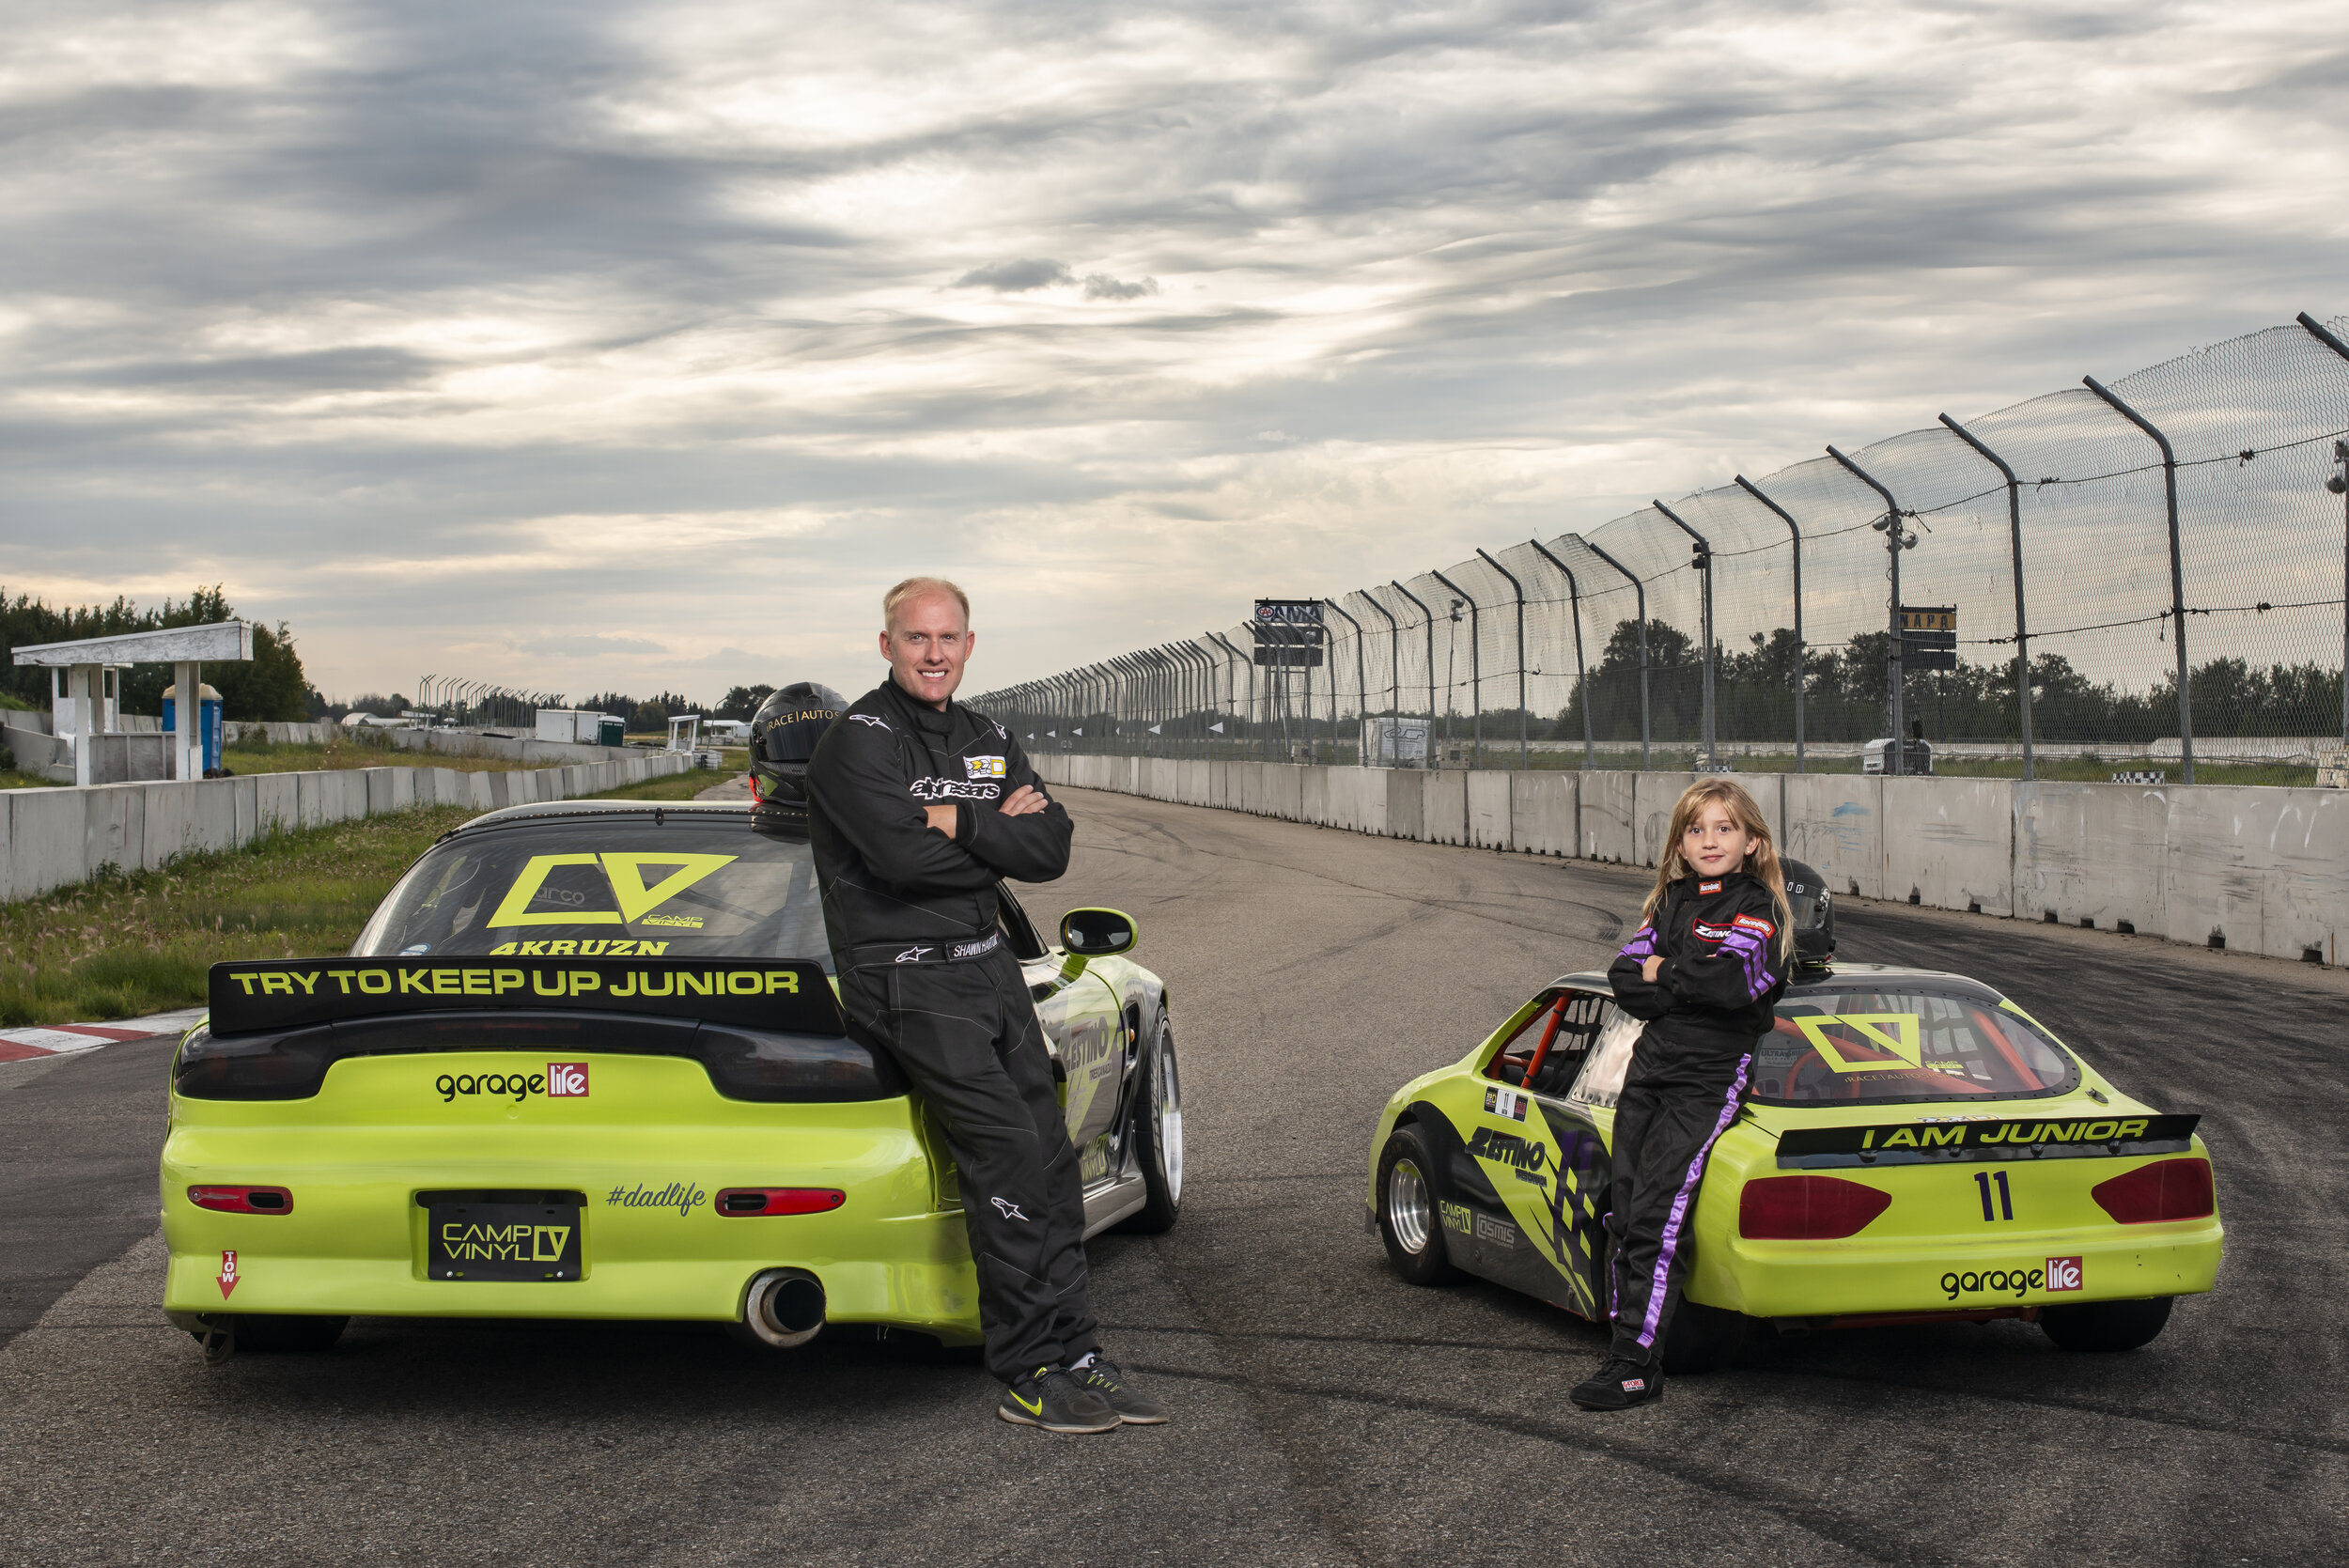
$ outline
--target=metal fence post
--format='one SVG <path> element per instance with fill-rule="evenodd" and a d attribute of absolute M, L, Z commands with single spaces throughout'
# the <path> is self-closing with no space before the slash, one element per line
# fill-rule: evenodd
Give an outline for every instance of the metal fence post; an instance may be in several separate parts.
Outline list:
<path fill-rule="evenodd" d="M 1914 536 L 1906 534 L 1899 505 L 1886 488 L 1831 444 L 1826 448 L 1831 458 L 1879 494 L 1888 508 L 1883 527 L 1890 554 L 1890 628 L 1891 642 L 1889 668 L 1891 733 L 1886 769 L 1894 776 L 1905 774 L 1906 737 L 1903 732 L 1906 666 L 1900 611 L 1900 564 L 1903 549 L 1914 547 Z"/>
<path fill-rule="evenodd" d="M 1584 770 L 1594 767 L 1594 736 L 1591 706 L 1587 691 L 1582 638 L 1579 622 L 1579 587 L 1574 574 L 1568 567 L 1537 540 L 1528 540 L 1529 545 L 1565 577 L 1569 587 L 1570 608 L 1577 663 L 1577 695 L 1582 714 L 1585 743 Z"/>
<path fill-rule="evenodd" d="M 1478 546 L 1477 554 L 1510 582 L 1516 601 L 1516 621 L 1518 699 L 1517 704 L 1520 720 L 1520 770 L 1529 767 L 1529 751 L 1524 631 L 1524 595 L 1518 580 L 1486 551 Z"/>
<path fill-rule="evenodd" d="M 1718 769 L 1718 755 L 1716 739 L 1714 601 L 1710 542 L 1657 499 L 1651 501 L 1654 507 L 1695 541 L 1693 564 L 1701 575 L 1701 616 L 1703 644 L 1702 662 L 1702 736 L 1708 769 Z"/>
<path fill-rule="evenodd" d="M 1471 632 L 1471 698 L 1472 722 L 1471 768 L 1481 768 L 1481 628 L 1477 600 L 1440 572 L 1431 568 L 1430 575 L 1460 598 L 1470 611 Z"/>
<path fill-rule="evenodd" d="M 1363 632 L 1360 623 L 1334 599 L 1325 599 L 1324 603 L 1345 619 L 1353 629 L 1357 651 L 1358 681 L 1358 706 L 1366 714 L 1367 701 L 1363 643 Z M 1333 751 L 1332 765 L 1338 765 L 1342 761 L 1336 740 L 1338 715 L 1335 695 L 1334 674 L 1332 677 L 1331 728 Z M 1365 759 L 1361 755 L 1361 748 L 1358 740 L 1358 766 L 1364 765 Z"/>
<path fill-rule="evenodd" d="M 1944 413 L 1937 416 L 1941 423 L 2001 473 L 2009 494 L 2010 539 L 2014 585 L 2016 658 L 2015 665 L 2023 762 L 2022 778 L 2028 782 L 2035 778 L 2025 586 L 2019 511 L 2019 482 L 2014 470 L 2004 459 L 1953 418 Z"/>
<path fill-rule="evenodd" d="M 1256 701 L 1256 682 L 1255 668 L 1251 659 L 1247 662 L 1249 693 L 1246 718 L 1242 721 L 1247 726 L 1252 753 L 1256 753 L 1255 760 L 1262 761 L 1258 740 L 1258 726 L 1255 716 Z M 1242 657 L 1221 634 L 1210 632 L 1209 636 L 1225 648 L 1235 660 L 1239 660 Z"/>
<path fill-rule="evenodd" d="M 2191 786 L 2196 780 L 2191 717 L 2189 668 L 2186 634 L 2179 508 L 2174 451 L 2167 436 L 2093 378 L 2083 377 L 2083 384 L 2155 441 L 2161 453 L 2164 470 L 2172 594 L 2172 610 L 2184 783 Z"/>
<path fill-rule="evenodd" d="M 1391 585 L 1420 609 L 1426 623 L 1429 732 L 1428 742 L 1423 751 L 1422 768 L 1426 771 L 1433 767 L 1435 706 L 1433 618 L 1430 609 L 1398 582 L 1391 580 Z"/>
<path fill-rule="evenodd" d="M 1637 602 L 1640 679 L 1641 750 L 1641 771 L 1649 769 L 1651 748 L 1649 669 L 1649 655 L 1643 583 L 1619 562 L 1587 538 L 1569 535 L 1626 578 L 1634 586 Z"/>
<path fill-rule="evenodd" d="M 1390 688 L 1389 724 L 1390 743 L 1399 745 L 1392 739 L 1398 717 L 1399 687 L 1399 627 L 1392 613 L 1369 592 L 1357 590 L 1358 594 L 1387 622 L 1390 629 L 1391 682 Z"/>
<path fill-rule="evenodd" d="M 2343 571 L 2344 595 L 2343 598 L 2342 729 L 2344 745 L 2349 745 L 2349 447 L 2338 439 L 2334 444 L 2334 458 L 2342 467 L 2336 482 L 2341 483 L 2344 501 Z M 2297 314 L 2295 319 L 2307 331 L 2345 361 L 2349 361 L 2349 346 L 2304 311 Z"/>
<path fill-rule="evenodd" d="M 1791 515 L 1740 474 L 1734 478 L 1736 484 L 1787 524 L 1792 536 L 1793 590 L 1793 628 L 1795 642 L 1794 713 L 1796 773 L 1805 772 L 1805 729 L 1804 707 L 1807 651 L 1804 640 L 1801 552 L 1802 542 L 1799 527 Z"/>

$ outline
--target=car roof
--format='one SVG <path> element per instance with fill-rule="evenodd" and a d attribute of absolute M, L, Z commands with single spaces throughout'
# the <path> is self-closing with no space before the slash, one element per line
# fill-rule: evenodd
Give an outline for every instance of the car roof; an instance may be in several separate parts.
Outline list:
<path fill-rule="evenodd" d="M 1995 988 L 1974 977 L 1952 971 L 1941 971 L 1911 966 L 1839 962 L 1827 973 L 1803 976 L 1789 983 L 1784 995 L 1791 998 L 1816 991 L 1844 990 L 1855 978 L 1878 983 L 1920 982 L 1971 986 L 2000 995 Z M 1554 986 L 1612 991 L 1607 972 L 1594 970 L 1570 972 L 1550 983 Z"/>
<path fill-rule="evenodd" d="M 473 818 L 452 831 L 451 836 L 527 820 L 607 817 L 622 815 L 713 817 L 749 815 L 751 808 L 747 801 L 720 801 L 568 800 L 521 804 L 494 811 Z"/>

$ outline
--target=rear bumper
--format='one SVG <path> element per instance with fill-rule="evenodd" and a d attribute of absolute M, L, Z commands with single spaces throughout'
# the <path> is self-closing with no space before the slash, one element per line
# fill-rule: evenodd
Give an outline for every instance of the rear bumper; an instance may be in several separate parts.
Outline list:
<path fill-rule="evenodd" d="M 752 1278 L 771 1267 L 803 1268 L 823 1282 L 831 1320 L 906 1326 L 960 1343 L 979 1335 L 975 1279 L 961 1213 L 936 1208 L 929 1165 L 916 1139 L 884 1129 L 778 1136 L 711 1127 L 655 1140 L 602 1133 L 594 1155 L 550 1139 L 541 1157 L 465 1158 L 427 1140 L 357 1132 L 324 1140 L 184 1127 L 167 1142 L 162 1172 L 163 1227 L 171 1255 L 163 1305 L 173 1315 L 236 1313 L 739 1321 Z M 434 1281 L 425 1267 L 428 1213 L 416 1203 L 419 1191 L 471 1190 L 581 1192 L 579 1279 L 561 1281 Z M 828 1188 L 847 1194 L 841 1207 L 819 1214 L 739 1217 L 717 1213 L 715 1193 L 742 1186 Z M 195 1208 L 188 1188 L 212 1183 L 279 1185 L 294 1196 L 285 1214 L 231 1214 Z M 392 1141 L 410 1146 L 410 1157 L 390 1158 Z"/>
<path fill-rule="evenodd" d="M 1928 1237 L 1879 1244 L 1860 1238 L 1840 1242 L 1761 1242 L 1733 1238 L 1722 1266 L 1700 1264 L 1688 1296 L 1695 1300 L 1765 1318 L 1812 1318 L 2031 1308 L 2202 1293 L 2213 1289 L 2222 1251 L 2223 1227 L 2215 1219 L 2111 1229 L 2092 1236 L 2072 1234 L 1941 1243 Z"/>

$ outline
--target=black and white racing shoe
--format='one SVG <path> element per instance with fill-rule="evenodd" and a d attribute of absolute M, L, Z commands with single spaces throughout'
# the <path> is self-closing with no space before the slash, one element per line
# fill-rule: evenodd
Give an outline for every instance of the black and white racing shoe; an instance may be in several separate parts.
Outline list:
<path fill-rule="evenodd" d="M 1168 1420 L 1163 1408 L 1155 1401 L 1132 1388 L 1113 1362 L 1097 1353 L 1092 1357 L 1090 1364 L 1072 1371 L 1070 1374 L 1085 1389 L 1099 1396 L 1128 1424 L 1162 1424 Z"/>

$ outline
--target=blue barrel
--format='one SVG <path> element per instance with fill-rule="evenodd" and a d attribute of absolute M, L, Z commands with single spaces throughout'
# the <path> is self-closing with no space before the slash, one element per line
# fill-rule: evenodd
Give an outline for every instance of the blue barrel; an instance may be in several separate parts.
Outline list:
<path fill-rule="evenodd" d="M 201 772 L 208 777 L 221 768 L 224 739 L 222 701 L 219 692 L 208 683 L 201 683 L 198 691 L 198 741 L 201 753 Z M 176 733 L 176 684 L 165 688 L 163 696 L 162 725 L 165 733 Z"/>

